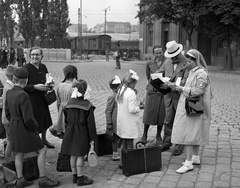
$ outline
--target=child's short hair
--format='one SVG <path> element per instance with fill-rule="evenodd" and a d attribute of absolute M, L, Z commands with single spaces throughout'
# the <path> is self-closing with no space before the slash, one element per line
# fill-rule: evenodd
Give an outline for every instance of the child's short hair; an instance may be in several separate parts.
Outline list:
<path fill-rule="evenodd" d="M 9 65 L 6 70 L 6 74 L 7 78 L 11 80 L 13 78 L 14 72 L 14 71 L 18 68 L 12 65 Z"/>
<path fill-rule="evenodd" d="M 79 80 L 74 81 L 72 85 L 73 89 L 74 88 L 76 87 L 78 90 L 78 92 L 82 94 L 83 95 L 84 95 L 87 89 L 87 82 L 86 81 L 82 79 L 77 79 Z"/>
<path fill-rule="evenodd" d="M 77 72 L 77 68 L 75 66 L 71 65 L 67 65 L 67 66 L 63 68 L 63 72 L 65 77 L 64 80 L 65 82 L 66 80 L 67 79 L 73 78 L 78 79 Z"/>

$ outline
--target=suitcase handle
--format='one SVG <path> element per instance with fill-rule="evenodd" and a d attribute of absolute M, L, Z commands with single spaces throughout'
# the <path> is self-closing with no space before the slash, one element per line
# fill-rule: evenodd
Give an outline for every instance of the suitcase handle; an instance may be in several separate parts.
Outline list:
<path fill-rule="evenodd" d="M 138 141 L 135 145 L 136 150 L 137 149 L 141 148 L 145 148 L 146 146 L 146 142 L 139 140 L 141 141 Z M 145 147 L 140 147 L 137 145 L 141 145 L 140 144 L 144 146 Z"/>

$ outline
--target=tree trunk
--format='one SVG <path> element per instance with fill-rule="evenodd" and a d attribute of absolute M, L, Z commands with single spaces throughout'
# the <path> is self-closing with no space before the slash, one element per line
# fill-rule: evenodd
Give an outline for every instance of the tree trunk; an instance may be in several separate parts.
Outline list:
<path fill-rule="evenodd" d="M 225 57 L 225 61 L 223 69 L 228 70 L 233 70 L 233 61 L 231 47 L 230 48 L 231 43 L 231 39 L 229 37 L 227 40 L 226 53 Z"/>

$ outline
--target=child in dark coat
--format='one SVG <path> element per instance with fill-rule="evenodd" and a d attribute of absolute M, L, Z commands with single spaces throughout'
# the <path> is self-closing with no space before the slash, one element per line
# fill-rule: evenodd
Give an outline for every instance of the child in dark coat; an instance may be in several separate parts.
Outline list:
<path fill-rule="evenodd" d="M 30 152 L 37 151 L 38 155 L 38 165 L 40 178 L 39 183 L 39 187 L 54 187 L 60 184 L 58 181 L 54 181 L 50 179 L 45 176 L 45 165 L 46 151 L 42 142 L 39 136 L 38 129 L 38 124 L 34 118 L 31 103 L 28 94 L 22 89 L 26 86 L 28 79 L 28 73 L 25 69 L 21 68 L 17 68 L 14 72 L 14 78 L 13 76 L 14 85 L 12 89 L 7 91 L 6 96 L 5 110 L 6 116 L 9 121 L 10 126 L 9 131 L 9 139 L 11 147 L 13 152 L 16 152 L 15 164 L 17 175 L 16 187 L 26 187 L 32 185 L 33 183 L 24 179 L 22 170 L 23 168 L 23 162 L 24 154 Z"/>
<path fill-rule="evenodd" d="M 90 142 L 91 146 L 97 135 L 96 132 L 96 128 L 94 114 L 94 110 L 95 108 L 88 99 L 89 95 L 87 89 L 87 84 L 85 80 L 80 79 L 73 82 L 73 92 L 69 101 L 65 107 L 64 111 L 66 123 L 66 128 L 62 143 L 61 152 L 62 154 L 66 154 L 71 155 L 70 159 L 70 163 L 73 176 L 73 183 L 77 183 L 78 186 L 89 185 L 93 183 L 93 180 L 84 175 L 83 176 L 84 157 L 88 152 L 90 148 Z"/>

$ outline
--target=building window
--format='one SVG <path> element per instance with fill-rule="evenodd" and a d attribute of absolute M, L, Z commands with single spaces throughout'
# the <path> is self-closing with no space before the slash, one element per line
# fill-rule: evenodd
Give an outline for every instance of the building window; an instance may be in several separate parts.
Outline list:
<path fill-rule="evenodd" d="M 147 42 L 146 40 L 147 44 L 147 47 L 153 46 L 153 24 L 152 23 L 148 23 L 146 28 L 147 30 L 146 34 L 147 32 Z"/>

